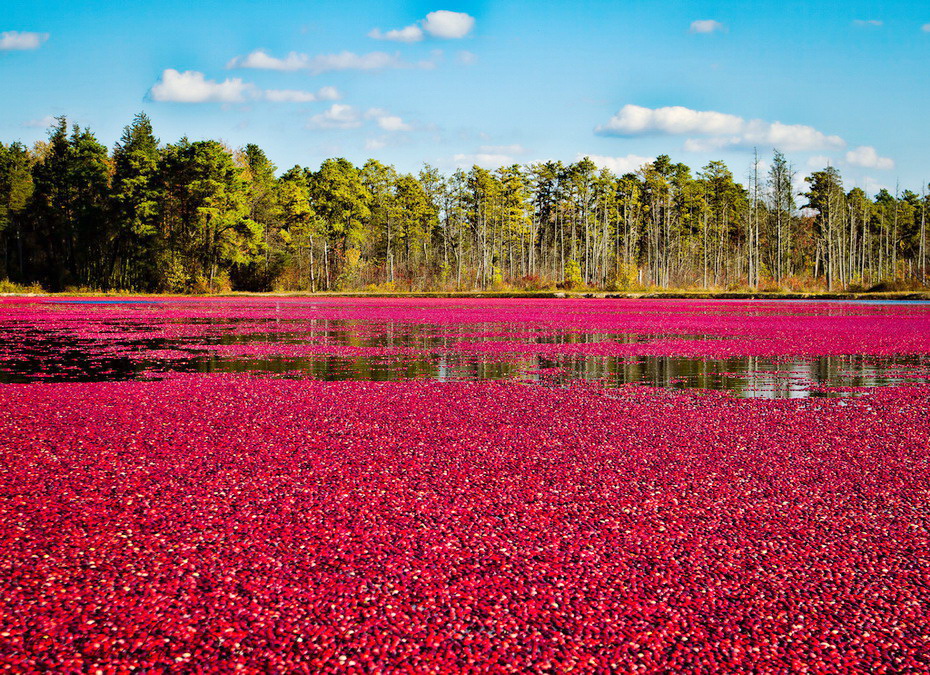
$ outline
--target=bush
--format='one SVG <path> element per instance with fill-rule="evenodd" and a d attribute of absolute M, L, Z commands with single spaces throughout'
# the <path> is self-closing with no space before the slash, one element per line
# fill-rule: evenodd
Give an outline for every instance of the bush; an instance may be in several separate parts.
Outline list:
<path fill-rule="evenodd" d="M 199 275 L 194 279 L 190 292 L 197 295 L 205 295 L 219 293 L 228 293 L 233 289 L 227 272 L 223 271 L 216 275 L 212 282 L 205 276 Z"/>
<path fill-rule="evenodd" d="M 172 293 L 187 293 L 192 291 L 195 281 L 188 270 L 179 259 L 172 257 L 165 262 L 163 273 L 163 286 L 162 290 Z"/>
<path fill-rule="evenodd" d="M 827 285 L 824 278 L 802 277 L 792 275 L 782 279 L 782 284 L 788 291 L 798 293 L 806 293 L 821 292 L 827 290 Z"/>
<path fill-rule="evenodd" d="M 884 280 L 867 288 L 868 292 L 896 292 L 919 291 L 924 291 L 927 287 L 916 280 L 895 279 L 893 280 Z"/>
<path fill-rule="evenodd" d="M 617 266 L 612 290 L 624 291 L 632 289 L 638 285 L 639 275 L 639 267 L 632 263 L 627 263 L 619 262 Z"/>
<path fill-rule="evenodd" d="M 397 291 L 395 282 L 391 281 L 386 281 L 379 284 L 367 284 L 362 290 L 367 293 L 393 293 Z"/>
<path fill-rule="evenodd" d="M 555 284 L 548 280 L 536 275 L 527 275 L 519 278 L 519 288 L 525 291 L 530 292 L 552 290 L 555 288 Z"/>
<path fill-rule="evenodd" d="M 786 289 L 774 279 L 769 277 L 761 277 L 756 287 L 757 291 L 769 293 L 783 293 Z"/>
<path fill-rule="evenodd" d="M 440 265 L 439 277 L 440 281 L 444 286 L 448 284 L 451 278 L 452 274 L 452 267 L 448 262 L 444 260 Z"/>
<path fill-rule="evenodd" d="M 29 285 L 24 285 L 12 282 L 7 279 L 0 279 L 0 293 L 5 294 L 43 294 L 47 292 L 41 287 L 41 285 L 35 282 Z"/>
<path fill-rule="evenodd" d="M 565 276 L 562 287 L 566 289 L 574 289 L 582 287 L 585 284 L 581 274 L 581 267 L 577 260 L 569 260 L 565 266 Z"/>
<path fill-rule="evenodd" d="M 364 263 L 361 258 L 361 251 L 357 248 L 349 248 L 344 255 L 344 260 L 341 272 L 334 283 L 337 290 L 344 291 L 352 290 L 357 287 L 364 267 Z"/>

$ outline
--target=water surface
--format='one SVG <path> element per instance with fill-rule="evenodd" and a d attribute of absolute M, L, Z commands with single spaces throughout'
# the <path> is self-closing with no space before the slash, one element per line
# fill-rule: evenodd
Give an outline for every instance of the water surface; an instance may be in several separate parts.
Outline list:
<path fill-rule="evenodd" d="M 149 300 L 119 299 L 115 300 L 54 300 L 55 313 L 31 321 L 4 316 L 0 306 L 0 383 L 158 379 L 171 372 L 198 373 L 239 372 L 278 377 L 305 377 L 327 381 L 431 379 L 443 381 L 517 380 L 561 387 L 582 379 L 610 386 L 637 385 L 665 388 L 723 390 L 742 397 L 776 398 L 834 394 L 829 388 L 869 387 L 930 381 L 930 356 L 925 354 L 735 355 L 722 358 L 688 355 L 561 353 L 561 347 L 648 346 L 670 340 L 715 342 L 740 340 L 741 335 L 698 332 L 679 317 L 692 310 L 687 303 L 672 306 L 656 324 L 666 330 L 595 331 L 554 325 L 552 321 L 508 320 L 506 313 L 489 321 L 447 321 L 442 313 L 436 323 L 335 318 L 333 307 L 316 300 L 293 304 L 272 300 L 231 311 L 238 306 L 202 300 L 202 315 L 176 317 L 165 311 L 174 305 Z M 738 313 L 763 319 L 779 312 L 762 303 L 706 304 L 700 315 Z M 447 302 L 451 312 L 469 304 L 458 300 Z M 339 312 L 353 305 L 340 303 Z"/>

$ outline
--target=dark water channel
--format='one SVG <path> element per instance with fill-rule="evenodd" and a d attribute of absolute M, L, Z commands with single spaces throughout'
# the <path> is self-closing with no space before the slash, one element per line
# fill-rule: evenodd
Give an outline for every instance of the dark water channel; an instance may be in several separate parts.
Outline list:
<path fill-rule="evenodd" d="M 930 381 L 930 356 L 875 357 L 858 355 L 805 358 L 738 357 L 722 359 L 669 356 L 600 356 L 536 353 L 490 352 L 458 348 L 460 342 L 504 341 L 543 345 L 610 341 L 632 343 L 663 339 L 716 339 L 705 335 L 608 334 L 553 331 L 522 326 L 385 324 L 327 319 L 288 323 L 284 330 L 275 330 L 270 321 L 264 329 L 249 320 L 247 330 L 238 330 L 244 320 L 207 318 L 183 323 L 189 334 L 173 338 L 138 337 L 158 332 L 159 325 L 133 321 L 105 321 L 96 326 L 95 337 L 0 322 L 0 383 L 106 381 L 157 379 L 169 372 L 200 373 L 235 372 L 326 380 L 363 380 L 382 381 L 416 379 L 448 381 L 489 380 L 522 380 L 557 386 L 581 379 L 613 386 L 632 384 L 659 387 L 722 390 L 744 397 L 778 398 L 835 395 L 822 388 L 877 386 Z M 257 354 L 217 354 L 216 346 L 261 345 Z M 301 355 L 275 354 L 273 346 L 303 345 Z M 341 354 L 325 353 L 335 347 L 374 349 L 375 353 Z"/>

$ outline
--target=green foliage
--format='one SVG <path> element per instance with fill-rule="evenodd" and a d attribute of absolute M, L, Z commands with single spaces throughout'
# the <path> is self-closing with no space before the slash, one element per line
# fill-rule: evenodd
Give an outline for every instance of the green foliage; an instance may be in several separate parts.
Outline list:
<path fill-rule="evenodd" d="M 210 139 L 161 145 L 146 114 L 138 114 L 109 153 L 90 132 L 58 118 L 46 142 L 31 148 L 0 143 L 0 275 L 21 286 L 36 281 L 50 288 L 119 288 L 139 291 L 212 292 L 221 290 L 488 289 L 606 288 L 628 290 L 643 288 L 871 288 L 880 283 L 924 285 L 930 259 L 926 191 L 881 192 L 872 199 L 858 187 L 846 193 L 838 170 L 829 167 L 810 176 L 806 208 L 799 212 L 794 197 L 794 174 L 786 158 L 776 150 L 766 176 L 760 177 L 755 159 L 747 189 L 721 161 L 710 162 L 697 173 L 663 155 L 620 177 L 584 158 L 573 163 L 549 162 L 489 169 L 476 166 L 444 176 L 428 164 L 416 173 L 402 173 L 372 158 L 360 168 L 343 158 L 325 160 L 317 170 L 296 166 L 281 174 L 257 144 L 234 150 Z"/>
<path fill-rule="evenodd" d="M 617 263 L 614 284 L 615 289 L 624 291 L 633 289 L 638 282 L 639 272 L 639 268 L 635 265 L 631 263 L 621 261 Z"/>
<path fill-rule="evenodd" d="M 452 272 L 452 268 L 448 261 L 442 261 L 439 265 L 439 279 L 442 284 L 447 284 L 451 278 Z"/>
<path fill-rule="evenodd" d="M 370 216 L 369 206 L 371 195 L 362 182 L 360 171 L 344 158 L 324 160 L 319 171 L 312 175 L 309 186 L 316 212 L 322 216 L 326 233 L 333 239 L 341 239 L 344 247 L 359 244 L 364 238 L 363 222 Z"/>
<path fill-rule="evenodd" d="M 45 290 L 39 284 L 35 283 L 29 285 L 25 285 L 12 282 L 7 279 L 0 279 L 0 294 L 44 294 Z"/>
<path fill-rule="evenodd" d="M 337 280 L 336 286 L 338 290 L 349 290 L 356 287 L 363 264 L 361 257 L 361 251 L 357 248 L 350 248 L 345 253 L 341 272 Z"/>
<path fill-rule="evenodd" d="M 32 160 L 27 149 L 21 143 L 13 143 L 7 146 L 0 142 L 0 232 L 12 227 L 16 218 L 22 214 L 33 191 L 32 170 Z"/>
<path fill-rule="evenodd" d="M 262 250 L 262 227 L 250 217 L 248 185 L 241 168 L 236 166 L 230 152 L 217 141 L 190 142 L 184 138 L 179 143 L 167 146 L 160 173 L 163 196 L 160 215 L 167 247 L 171 251 L 170 268 L 165 270 L 165 277 L 186 283 L 204 278 L 208 286 L 218 282 L 220 272 L 234 265 L 245 265 Z"/>
<path fill-rule="evenodd" d="M 565 269 L 564 280 L 563 284 L 566 289 L 576 289 L 581 287 L 585 284 L 581 272 L 581 266 L 577 260 L 572 259 L 566 262 Z"/>
<path fill-rule="evenodd" d="M 161 156 L 158 139 L 154 137 L 151 120 L 141 112 L 124 131 L 119 143 L 114 147 L 113 158 L 114 172 L 110 194 L 112 226 L 112 280 L 115 285 L 130 288 L 149 289 L 157 284 L 156 251 L 162 243 L 157 240 L 159 232 L 159 202 L 161 195 L 158 182 L 158 167 Z"/>
<path fill-rule="evenodd" d="M 25 209 L 34 190 L 32 175 L 33 157 L 21 143 L 13 143 L 8 146 L 0 142 L 0 242 L 20 242 L 23 235 Z M 6 255 L 0 258 L 0 274 L 7 275 L 20 263 L 17 259 L 9 260 L 10 256 Z M 17 272 L 23 276 L 20 268 Z"/>
<path fill-rule="evenodd" d="M 34 248 L 33 266 L 22 270 L 24 275 L 31 274 L 56 290 L 67 284 L 86 285 L 94 282 L 107 272 L 106 259 L 97 252 L 106 247 L 109 236 L 106 214 L 108 204 L 110 163 L 106 148 L 100 144 L 89 130 L 74 126 L 69 137 L 66 118 L 60 117 L 51 131 L 48 149 L 32 169 L 34 189 L 29 202 L 31 221 L 31 244 Z"/>

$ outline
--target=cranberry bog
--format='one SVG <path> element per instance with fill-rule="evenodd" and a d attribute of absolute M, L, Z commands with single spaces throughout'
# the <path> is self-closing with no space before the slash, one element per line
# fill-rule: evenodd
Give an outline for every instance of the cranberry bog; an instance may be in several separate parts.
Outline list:
<path fill-rule="evenodd" d="M 275 298 L 201 299 L 0 298 L 0 665 L 9 672 L 409 672 L 930 671 L 930 304 L 766 301 Z"/>

